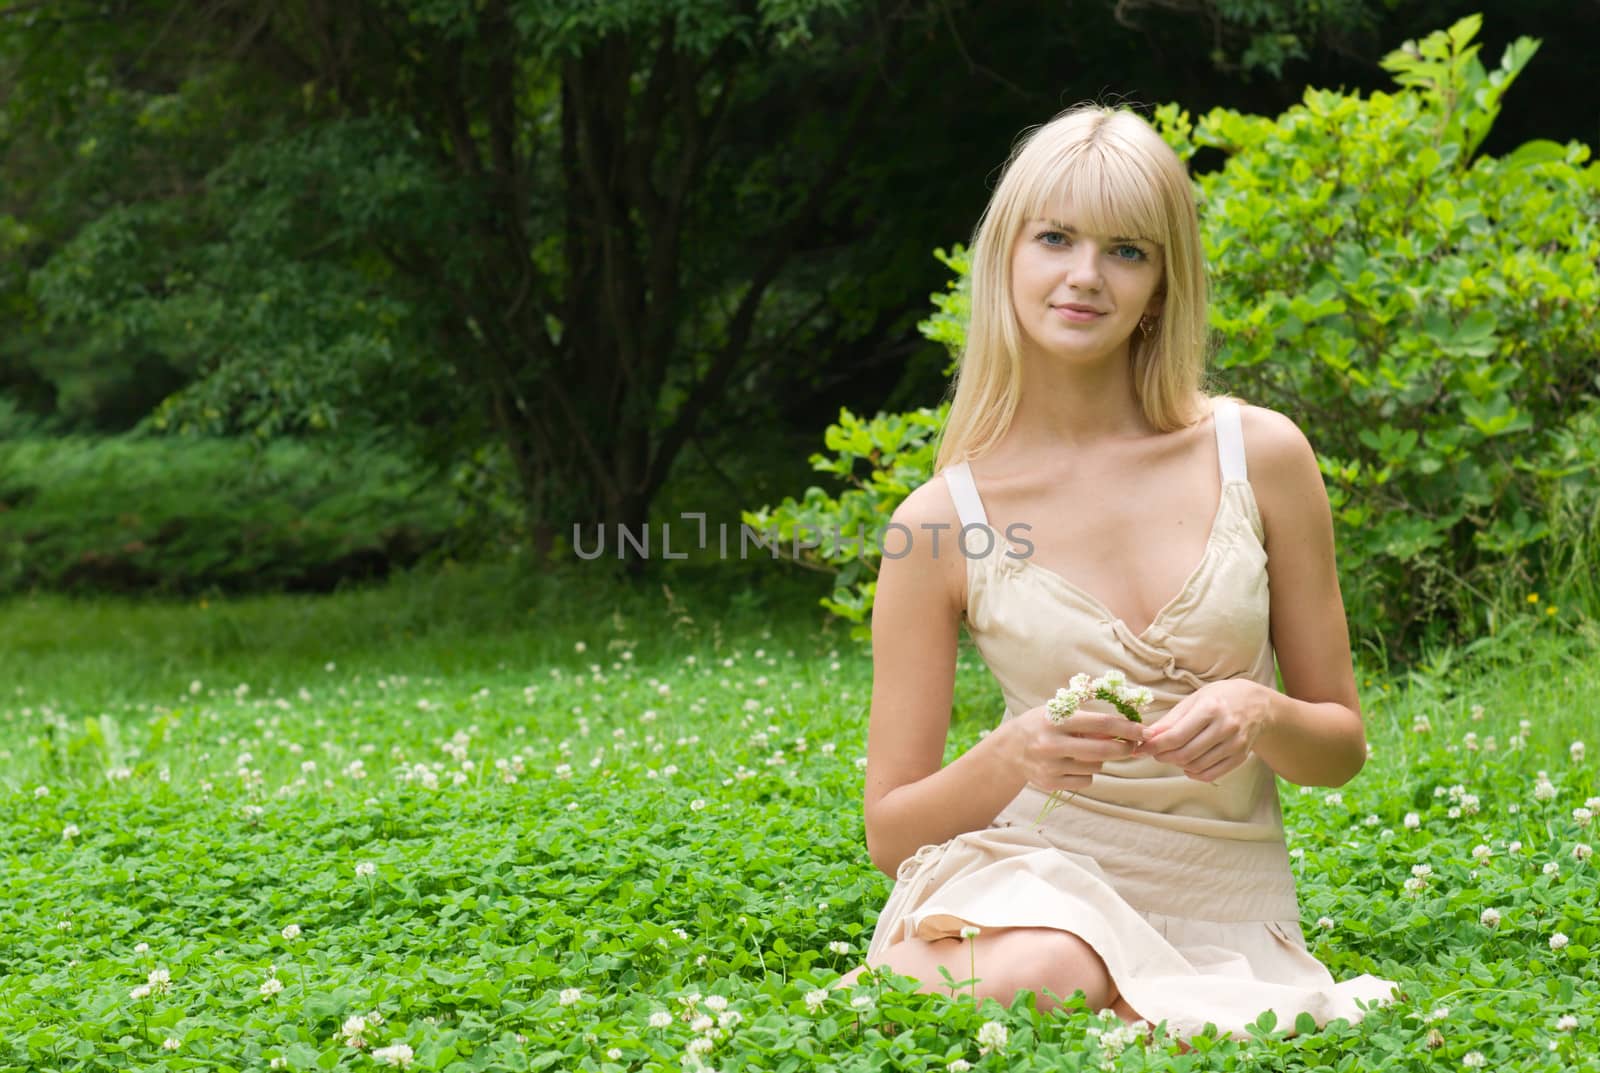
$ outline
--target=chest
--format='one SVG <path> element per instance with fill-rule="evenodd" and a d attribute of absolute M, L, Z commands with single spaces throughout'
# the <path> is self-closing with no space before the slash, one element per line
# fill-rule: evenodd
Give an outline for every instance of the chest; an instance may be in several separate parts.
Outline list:
<path fill-rule="evenodd" d="M 1213 460 L 1180 458 L 1113 470 L 1051 477 L 1035 476 L 991 479 L 985 499 L 991 524 L 1031 569 L 1050 574 L 1077 588 L 1136 631 L 1148 624 L 1178 595 L 1204 560 L 1221 504 L 1221 480 Z"/>

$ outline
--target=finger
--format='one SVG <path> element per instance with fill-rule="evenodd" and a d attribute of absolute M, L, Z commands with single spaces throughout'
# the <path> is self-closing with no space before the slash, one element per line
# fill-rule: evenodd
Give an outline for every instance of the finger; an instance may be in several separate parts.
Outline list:
<path fill-rule="evenodd" d="M 1131 756 L 1136 746 L 1134 742 L 1100 738 L 1074 737 L 1058 746 L 1058 753 L 1061 757 L 1099 762 L 1121 759 Z"/>
<path fill-rule="evenodd" d="M 1185 768 L 1195 767 L 1201 758 L 1213 750 L 1224 745 L 1231 739 L 1215 723 L 1200 727 L 1189 740 L 1181 745 L 1174 745 L 1162 751 L 1160 755 L 1165 757 L 1164 762 Z"/>
<path fill-rule="evenodd" d="M 1181 700 L 1157 719 L 1146 726 L 1145 735 L 1146 740 L 1165 733 L 1186 715 L 1191 707 L 1194 694 Z"/>
<path fill-rule="evenodd" d="M 1058 726 L 1073 736 L 1100 736 L 1140 741 L 1145 735 L 1146 729 L 1144 725 L 1127 719 L 1119 714 L 1080 711 L 1074 713 Z"/>
<path fill-rule="evenodd" d="M 1145 738 L 1146 752 L 1165 762 L 1174 762 L 1172 758 L 1194 742 L 1206 730 L 1207 722 L 1204 712 L 1192 712 L 1158 733 L 1154 732 L 1148 733 Z"/>
<path fill-rule="evenodd" d="M 1225 755 L 1217 762 L 1196 770 L 1184 772 L 1188 777 L 1197 781 L 1208 782 L 1213 782 L 1240 766 L 1243 760 L 1243 756 L 1235 755 Z"/>

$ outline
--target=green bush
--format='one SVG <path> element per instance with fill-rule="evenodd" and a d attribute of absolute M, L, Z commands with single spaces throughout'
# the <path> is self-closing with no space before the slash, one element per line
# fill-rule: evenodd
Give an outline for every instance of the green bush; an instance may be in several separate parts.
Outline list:
<path fill-rule="evenodd" d="M 312 447 L 286 440 L 258 449 L 240 440 L 34 438 L 0 442 L 0 592 L 24 590 L 197 592 L 335 588 L 340 582 L 379 577 L 451 545 L 454 501 L 449 492 L 423 480 L 398 459 L 374 449 Z"/>
<path fill-rule="evenodd" d="M 1195 180 L 1212 283 L 1216 387 L 1294 416 L 1317 448 L 1334 513 L 1347 608 L 1357 637 L 1397 655 L 1426 638 L 1490 627 L 1509 593 L 1526 594 L 1551 568 L 1571 572 L 1557 519 L 1593 518 L 1600 482 L 1599 336 L 1591 313 L 1600 297 L 1600 170 L 1583 144 L 1532 141 L 1502 159 L 1474 156 L 1510 85 L 1538 47 L 1530 38 L 1516 40 L 1492 73 L 1476 59 L 1476 16 L 1385 58 L 1403 88 L 1362 97 L 1317 90 L 1276 120 L 1216 109 L 1196 123 L 1172 104 L 1156 110 L 1162 136 L 1187 160 L 1202 145 L 1228 154 L 1224 166 Z M 837 498 L 818 487 L 745 519 L 789 533 L 840 528 L 848 537 L 864 518 L 879 523 L 860 549 L 827 541 L 809 554 L 840 569 L 830 608 L 854 620 L 865 637 L 880 528 L 906 492 L 931 476 L 931 436 L 905 436 L 906 424 L 933 431 L 944 418 L 943 408 L 864 421 L 845 412 L 812 465 L 851 485 Z M 959 275 L 923 332 L 957 351 L 965 337 L 964 261 L 960 252 L 943 258 Z"/>

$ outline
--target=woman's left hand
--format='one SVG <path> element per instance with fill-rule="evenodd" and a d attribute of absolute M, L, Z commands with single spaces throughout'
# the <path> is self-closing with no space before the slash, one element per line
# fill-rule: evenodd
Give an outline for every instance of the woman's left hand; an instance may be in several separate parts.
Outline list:
<path fill-rule="evenodd" d="M 1145 730 L 1143 742 L 1135 754 L 1180 767 L 1189 778 L 1211 783 L 1243 764 L 1260 733 L 1267 727 L 1270 717 L 1270 690 L 1251 680 L 1231 679 L 1205 685 L 1179 702 Z"/>

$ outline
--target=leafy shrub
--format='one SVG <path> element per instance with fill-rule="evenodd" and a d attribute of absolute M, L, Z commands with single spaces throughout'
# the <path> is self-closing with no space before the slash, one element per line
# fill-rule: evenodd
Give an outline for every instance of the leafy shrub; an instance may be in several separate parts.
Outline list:
<path fill-rule="evenodd" d="M 282 440 L 258 450 L 241 441 L 127 438 L 29 438 L 0 443 L 0 592 L 28 589 L 195 592 L 207 590 L 328 589 L 343 581 L 383 576 L 453 541 L 451 495 L 424 482 L 401 461 L 372 449 L 330 450 Z"/>
<path fill-rule="evenodd" d="M 1590 312 L 1600 297 L 1600 171 L 1585 145 L 1534 141 L 1501 159 L 1472 156 L 1498 113 L 1500 99 L 1538 46 L 1528 37 L 1514 41 L 1493 73 L 1484 70 L 1471 43 L 1480 21 L 1473 16 L 1385 58 L 1403 89 L 1363 98 L 1314 89 L 1276 121 L 1217 108 L 1195 123 L 1172 104 L 1156 110 L 1156 126 L 1186 160 L 1202 145 L 1226 152 L 1224 166 L 1195 180 L 1212 280 L 1216 380 L 1231 393 L 1282 410 L 1300 422 L 1316 446 L 1334 512 L 1347 607 L 1357 636 L 1397 653 L 1431 632 L 1485 625 L 1508 588 L 1525 590 L 1560 552 L 1550 517 L 1592 515 L 1600 483 L 1597 384 L 1600 339 Z M 906 491 L 930 477 L 932 453 L 924 439 L 903 436 L 905 420 L 936 430 L 943 408 L 864 421 L 847 413 L 826 434 L 831 456 L 813 455 L 812 465 L 854 485 L 837 498 L 818 488 L 745 518 L 787 532 L 886 519 Z M 865 633 L 879 542 L 868 538 L 859 549 L 825 545 L 811 554 L 840 568 L 839 590 L 828 603 Z M 961 276 L 921 330 L 957 352 L 965 337 L 965 263 L 960 251 L 943 259 Z"/>

